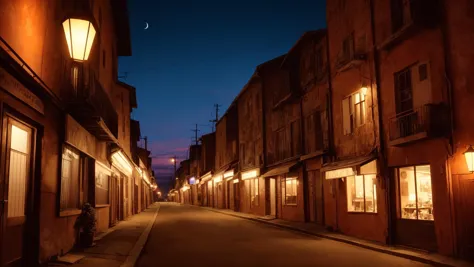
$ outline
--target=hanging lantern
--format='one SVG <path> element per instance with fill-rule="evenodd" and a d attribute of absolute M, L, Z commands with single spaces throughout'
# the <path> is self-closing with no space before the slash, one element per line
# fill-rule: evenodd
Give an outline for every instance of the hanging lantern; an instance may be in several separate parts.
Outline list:
<path fill-rule="evenodd" d="M 70 56 L 73 60 L 80 61 L 85 61 L 88 59 L 92 46 L 96 33 L 96 31 L 93 25 L 90 21 L 82 19 L 70 18 L 63 21 L 63 28 L 65 35 L 67 43 Z"/>
<path fill-rule="evenodd" d="M 474 148 L 471 146 L 470 145 L 466 152 L 464 152 L 464 154 L 469 172 L 474 172 Z"/>

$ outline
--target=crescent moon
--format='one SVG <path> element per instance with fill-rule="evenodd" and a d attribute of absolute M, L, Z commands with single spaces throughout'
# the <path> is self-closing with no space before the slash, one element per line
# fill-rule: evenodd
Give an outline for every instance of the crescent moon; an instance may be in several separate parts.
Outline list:
<path fill-rule="evenodd" d="M 144 30 L 146 30 L 150 27 L 149 26 L 148 22 L 145 22 L 145 26 Z"/>

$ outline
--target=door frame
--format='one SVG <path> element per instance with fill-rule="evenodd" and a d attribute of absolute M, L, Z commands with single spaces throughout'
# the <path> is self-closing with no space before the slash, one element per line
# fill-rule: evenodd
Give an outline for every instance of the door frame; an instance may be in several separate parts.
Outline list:
<path fill-rule="evenodd" d="M 8 120 L 10 119 L 31 129 L 30 146 L 30 155 L 29 163 L 30 171 L 28 181 L 25 204 L 26 204 L 25 211 L 26 215 L 25 224 L 25 230 L 23 236 L 23 245 L 22 252 L 24 263 L 28 266 L 33 266 L 38 265 L 40 240 L 39 238 L 40 228 L 40 209 L 41 169 L 41 153 L 42 149 L 41 142 L 44 133 L 43 126 L 36 121 L 10 108 L 5 103 L 0 103 L 1 116 L 0 125 L 2 130 L 1 137 L 1 147 L 0 176 L 0 184 L 3 185 L 8 175 L 6 161 L 7 156 L 8 126 Z M 7 219 L 4 208 L 5 202 L 0 207 L 0 236 L 4 237 Z M 0 239 L 0 266 L 4 265 L 3 249 L 6 240 Z M 58 155 L 62 155 L 62 146 L 60 141 L 57 150 L 58 148 Z M 2 187 L 0 190 L 2 190 L 1 194 L 7 194 L 6 187 Z M 58 161 L 58 166 L 61 164 Z"/>

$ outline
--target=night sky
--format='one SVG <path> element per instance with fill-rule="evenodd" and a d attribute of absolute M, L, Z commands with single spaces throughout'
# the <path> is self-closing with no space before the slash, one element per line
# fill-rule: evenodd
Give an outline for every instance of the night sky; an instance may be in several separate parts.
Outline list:
<path fill-rule="evenodd" d="M 173 169 L 168 157 L 175 154 L 181 159 L 185 159 L 193 134 L 192 130 L 197 122 L 200 136 L 211 131 L 211 124 L 208 120 L 215 118 L 214 103 L 221 105 L 220 116 L 224 113 L 228 106 L 246 83 L 257 65 L 287 52 L 304 32 L 325 27 L 325 0 L 261 0 L 229 1 L 189 0 L 185 1 L 173 0 L 166 1 L 154 0 L 129 0 L 129 7 L 133 56 L 120 58 L 119 77 L 127 73 L 127 78 L 121 80 L 137 88 L 138 108 L 132 113 L 132 118 L 140 121 L 142 136 L 148 136 L 149 146 L 154 156 L 153 163 L 159 185 L 165 192 L 166 188 L 164 181 L 168 181 Z M 149 29 L 144 30 L 145 22 L 149 22 Z"/>

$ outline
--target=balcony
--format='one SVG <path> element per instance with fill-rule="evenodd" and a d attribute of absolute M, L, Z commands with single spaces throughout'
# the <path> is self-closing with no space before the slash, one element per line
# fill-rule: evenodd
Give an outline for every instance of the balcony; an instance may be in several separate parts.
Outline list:
<path fill-rule="evenodd" d="M 118 115 L 107 93 L 101 85 L 94 72 L 80 67 L 73 67 L 70 75 L 63 84 L 62 89 L 61 96 L 66 105 L 66 111 L 72 115 L 81 125 L 98 139 L 102 141 L 111 142 L 116 142 L 118 134 Z"/>
<path fill-rule="evenodd" d="M 364 52 L 362 52 L 350 50 L 348 53 L 343 53 L 341 50 L 341 52 L 338 56 L 336 62 L 336 68 L 339 72 L 343 72 L 352 68 L 358 67 L 359 66 L 365 62 L 367 58 L 367 54 Z"/>
<path fill-rule="evenodd" d="M 446 106 L 442 104 L 427 104 L 411 111 L 398 114 L 397 116 L 390 119 L 389 124 L 389 144 L 392 146 L 402 146 L 421 140 L 433 137 L 439 137 L 444 135 L 449 131 L 450 127 L 449 114 Z"/>

